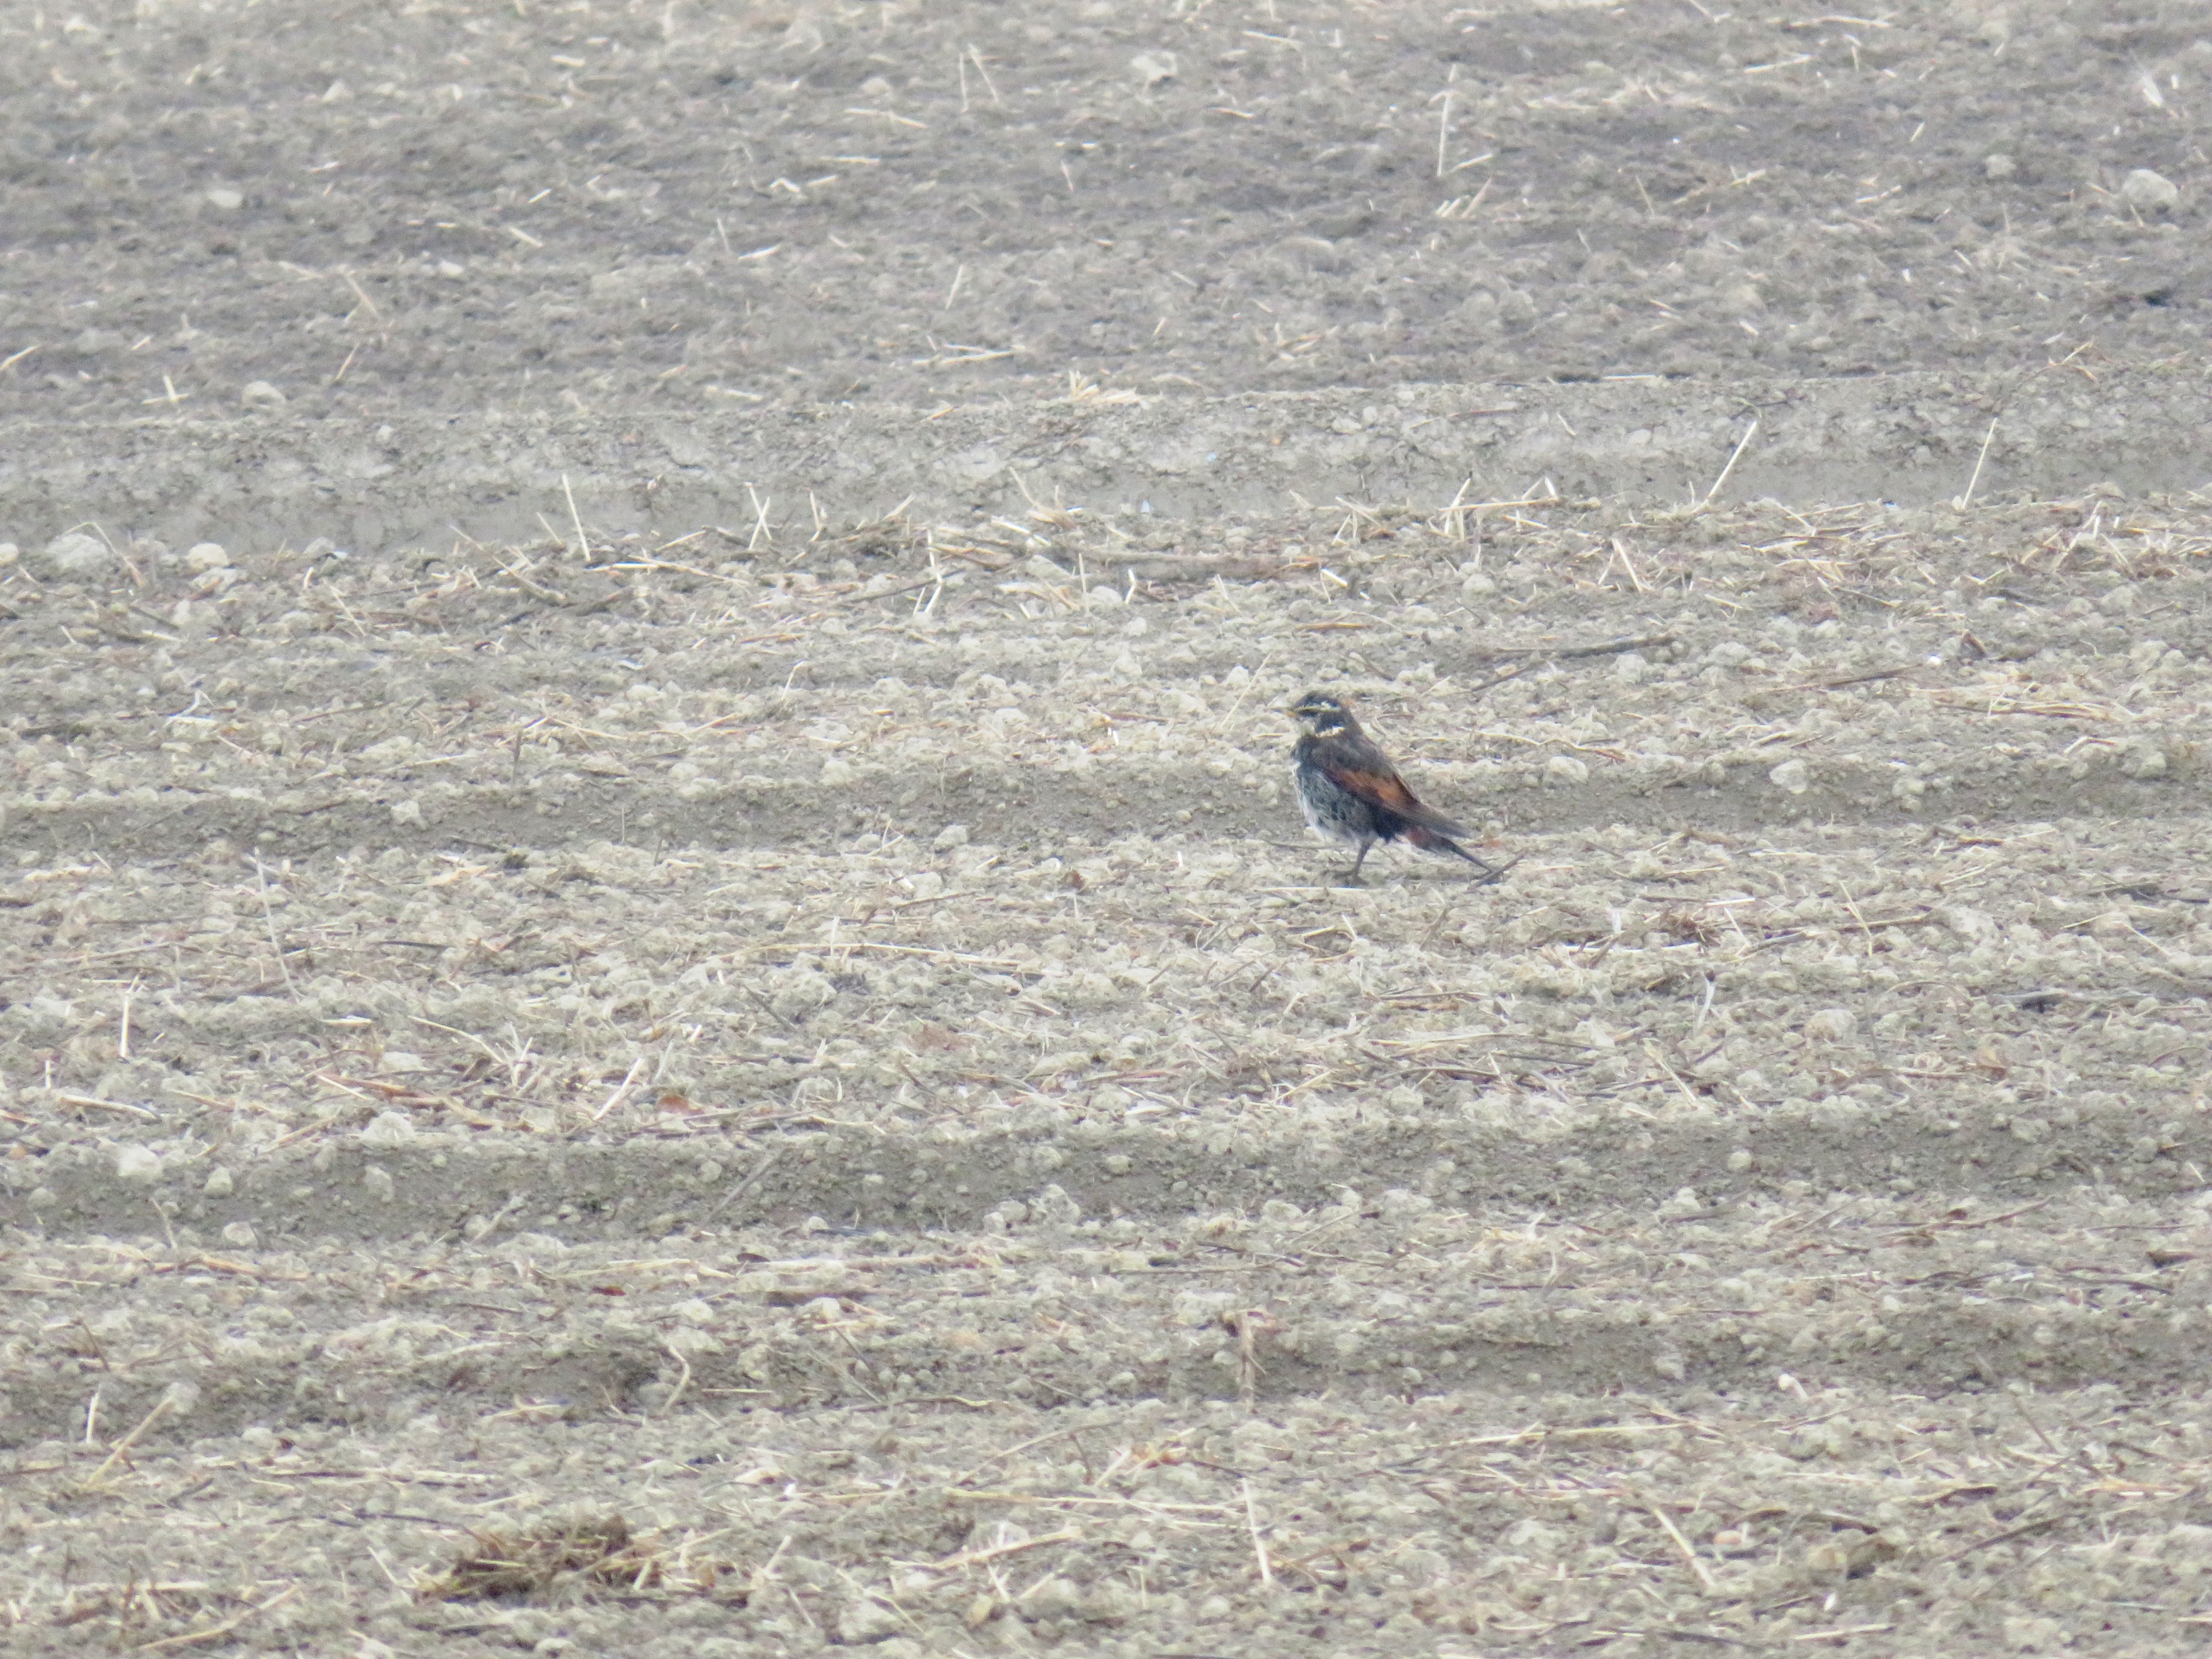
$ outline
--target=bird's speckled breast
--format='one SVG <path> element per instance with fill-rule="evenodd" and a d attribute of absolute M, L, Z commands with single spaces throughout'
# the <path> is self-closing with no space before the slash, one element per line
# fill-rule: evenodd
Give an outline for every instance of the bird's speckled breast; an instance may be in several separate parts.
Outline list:
<path fill-rule="evenodd" d="M 1327 836 L 1334 833 L 1318 811 L 1312 791 L 1308 783 L 1307 770 L 1303 762 L 1295 757 L 1291 763 L 1291 781 L 1306 822 L 1315 832 Z"/>

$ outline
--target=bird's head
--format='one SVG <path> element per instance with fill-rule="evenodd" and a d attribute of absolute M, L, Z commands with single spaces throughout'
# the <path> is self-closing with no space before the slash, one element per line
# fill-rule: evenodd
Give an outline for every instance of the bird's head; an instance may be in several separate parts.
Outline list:
<path fill-rule="evenodd" d="M 1306 732 L 1316 737 L 1327 737 L 1357 729 L 1357 724 L 1346 702 L 1334 695 L 1309 690 L 1285 710 Z"/>

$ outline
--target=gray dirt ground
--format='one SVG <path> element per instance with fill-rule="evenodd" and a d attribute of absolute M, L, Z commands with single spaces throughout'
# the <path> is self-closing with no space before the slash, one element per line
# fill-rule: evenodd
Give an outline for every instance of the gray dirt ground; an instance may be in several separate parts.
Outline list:
<path fill-rule="evenodd" d="M 10 1651 L 426 1655 L 1279 1656 L 2197 1654 L 2212 1624 L 2211 760 L 2203 185 L 2212 34 L 2194 5 L 1907 4 L 1873 17 L 1737 15 L 1693 4 L 469 4 L 285 10 L 223 3 L 0 13 L 9 188 L 0 352 L 0 1620 Z M 1516 865 L 1494 887 L 1391 850 L 1355 890 L 1298 826 L 1279 707 L 1309 684 L 1349 690 L 1417 783 Z"/>

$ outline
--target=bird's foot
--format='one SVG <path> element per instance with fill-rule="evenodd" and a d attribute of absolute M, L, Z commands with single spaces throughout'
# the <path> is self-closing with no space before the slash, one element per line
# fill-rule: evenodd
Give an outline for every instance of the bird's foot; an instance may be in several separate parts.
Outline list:
<path fill-rule="evenodd" d="M 1494 884 L 1501 881 L 1504 875 L 1522 860 L 1521 856 L 1516 856 L 1502 865 L 1493 866 L 1484 863 L 1481 872 L 1473 884 L 1479 886 L 1484 886 Z"/>

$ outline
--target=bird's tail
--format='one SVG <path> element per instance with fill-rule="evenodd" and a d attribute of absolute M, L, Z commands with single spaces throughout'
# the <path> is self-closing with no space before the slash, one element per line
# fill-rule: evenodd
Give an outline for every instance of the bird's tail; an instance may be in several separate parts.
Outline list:
<path fill-rule="evenodd" d="M 1503 875 L 1507 866 L 1498 866 L 1468 851 L 1449 836 L 1434 828 L 1414 823 L 1407 830 L 1405 838 L 1417 848 L 1444 855 L 1455 856 L 1474 865 L 1484 873 L 1486 880 L 1494 881 Z"/>

